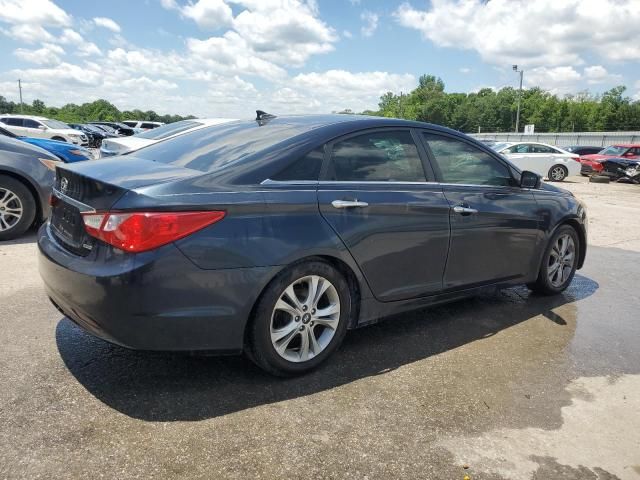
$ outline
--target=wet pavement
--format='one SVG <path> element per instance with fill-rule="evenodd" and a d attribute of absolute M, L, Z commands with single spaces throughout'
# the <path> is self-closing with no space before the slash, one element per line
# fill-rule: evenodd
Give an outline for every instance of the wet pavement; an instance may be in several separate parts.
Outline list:
<path fill-rule="evenodd" d="M 374 326 L 350 332 L 342 348 L 325 366 L 305 377 L 285 380 L 270 377 L 240 357 L 215 358 L 127 351 L 89 336 L 57 312 L 46 299 L 37 276 L 34 238 L 0 246 L 0 306 L 0 478 L 339 478 L 353 478 L 508 479 L 640 479 L 640 321 L 638 296 L 640 251 L 590 246 L 587 263 L 565 294 L 553 298 L 533 296 L 523 287 L 393 318 Z"/>

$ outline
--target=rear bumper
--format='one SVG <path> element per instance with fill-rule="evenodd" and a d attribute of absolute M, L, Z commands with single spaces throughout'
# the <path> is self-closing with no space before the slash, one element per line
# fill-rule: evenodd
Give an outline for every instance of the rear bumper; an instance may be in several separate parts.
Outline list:
<path fill-rule="evenodd" d="M 173 245 L 167 245 L 151 252 L 135 255 L 119 252 L 104 246 L 98 247 L 86 257 L 80 257 L 65 250 L 52 235 L 47 222 L 38 233 L 39 269 L 48 295 L 59 310 L 88 332 L 107 341 L 126 347 L 139 350 L 239 352 L 243 347 L 245 325 L 255 301 L 273 272 L 274 267 L 205 270 L 198 268 Z"/>
<path fill-rule="evenodd" d="M 596 162 L 588 161 L 581 161 L 581 168 L 580 173 L 583 175 L 590 175 L 597 172 L 601 171 L 603 167 L 600 163 Z"/>

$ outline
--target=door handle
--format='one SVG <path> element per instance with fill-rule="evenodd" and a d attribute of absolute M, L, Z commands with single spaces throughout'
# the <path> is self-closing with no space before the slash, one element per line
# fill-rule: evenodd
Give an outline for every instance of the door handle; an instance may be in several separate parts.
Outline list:
<path fill-rule="evenodd" d="M 460 205 L 458 205 L 453 207 L 453 211 L 456 213 L 463 215 L 468 215 L 478 213 L 478 210 Z"/>
<path fill-rule="evenodd" d="M 331 203 L 334 208 L 342 209 L 343 208 L 353 208 L 357 207 L 361 208 L 368 207 L 368 203 L 360 201 L 335 200 Z"/>

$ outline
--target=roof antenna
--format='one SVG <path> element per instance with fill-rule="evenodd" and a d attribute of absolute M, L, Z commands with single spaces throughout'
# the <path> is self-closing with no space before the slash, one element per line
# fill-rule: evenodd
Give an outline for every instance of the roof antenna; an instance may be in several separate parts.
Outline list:
<path fill-rule="evenodd" d="M 260 126 L 264 125 L 265 124 L 270 120 L 274 118 L 276 118 L 276 116 L 272 114 L 270 114 L 261 110 L 256 110 L 256 120 Z"/>

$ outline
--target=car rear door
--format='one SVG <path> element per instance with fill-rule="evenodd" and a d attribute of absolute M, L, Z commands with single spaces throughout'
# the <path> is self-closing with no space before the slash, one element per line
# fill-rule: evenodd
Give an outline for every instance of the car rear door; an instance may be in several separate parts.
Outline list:
<path fill-rule="evenodd" d="M 439 132 L 423 131 L 422 135 L 437 178 L 441 183 L 444 194 L 450 205 L 451 237 L 450 248 L 443 283 L 444 289 L 461 289 L 527 276 L 535 267 L 536 252 L 541 238 L 539 227 L 538 208 L 532 192 L 515 185 L 510 167 L 496 156 L 459 137 Z"/>
<path fill-rule="evenodd" d="M 24 135 L 28 137 L 37 138 L 48 138 L 45 129 L 39 127 L 45 127 L 41 123 L 31 119 L 24 119 L 23 122 Z"/>
<path fill-rule="evenodd" d="M 433 177 L 422 147 L 409 128 L 373 129 L 337 139 L 327 146 L 326 159 L 318 189 L 318 197 L 320 212 L 344 243 L 360 267 L 375 297 L 382 301 L 402 300 L 432 294 L 441 290 L 449 243 L 449 205 L 439 185 L 431 181 Z"/>
<path fill-rule="evenodd" d="M 23 127 L 23 118 L 9 117 L 5 120 L 5 122 L 8 130 L 16 135 L 21 136 L 26 136 L 25 131 Z"/>

